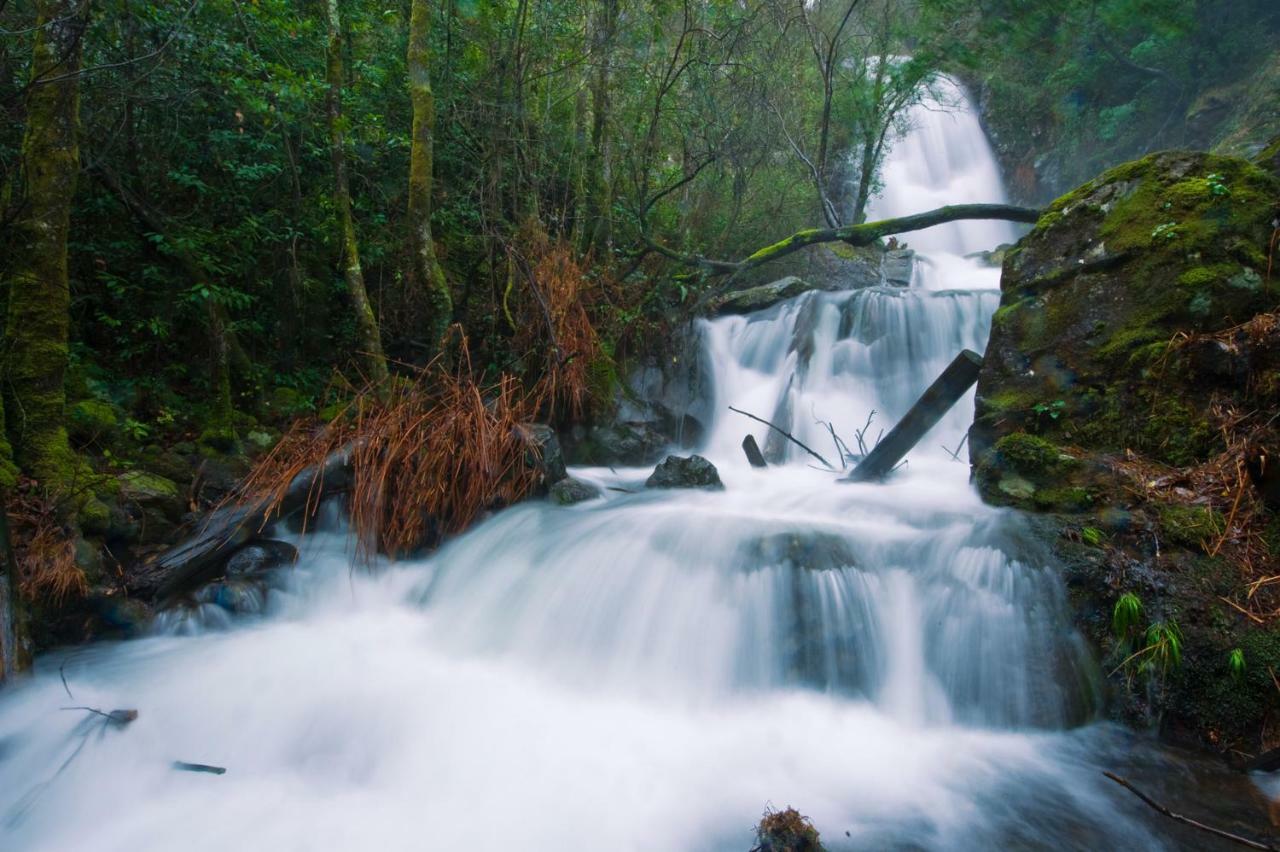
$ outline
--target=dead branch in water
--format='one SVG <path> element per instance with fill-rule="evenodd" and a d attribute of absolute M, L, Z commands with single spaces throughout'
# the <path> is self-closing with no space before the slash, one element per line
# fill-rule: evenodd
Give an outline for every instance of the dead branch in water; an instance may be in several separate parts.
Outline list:
<path fill-rule="evenodd" d="M 1177 813 L 1153 800 L 1128 781 L 1110 772 L 1103 771 L 1103 775 L 1131 792 L 1152 809 L 1169 818 L 1180 823 L 1240 845 L 1257 850 L 1268 850 L 1272 852 L 1278 852 L 1277 847 L 1249 839 L 1206 824 Z"/>
<path fill-rule="evenodd" d="M 729 410 L 733 411 L 768 426 L 779 433 L 818 460 L 829 470 L 835 470 L 834 466 L 822 456 L 806 445 L 801 442 L 791 434 L 785 430 L 769 421 L 765 420 L 745 411 L 729 406 Z"/>

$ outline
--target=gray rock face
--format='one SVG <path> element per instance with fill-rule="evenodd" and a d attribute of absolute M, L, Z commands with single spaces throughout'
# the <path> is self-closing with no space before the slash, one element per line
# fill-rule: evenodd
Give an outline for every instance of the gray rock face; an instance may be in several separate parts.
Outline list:
<path fill-rule="evenodd" d="M 697 455 L 682 457 L 672 455 L 662 461 L 645 483 L 646 488 L 699 488 L 711 490 L 723 490 L 724 486 L 714 465 L 706 459 Z"/>
<path fill-rule="evenodd" d="M 567 477 L 550 486 L 549 495 L 552 502 L 562 506 L 572 505 L 599 497 L 601 493 L 597 486 L 571 477 Z"/>
<path fill-rule="evenodd" d="M 890 285 L 903 287 L 910 286 L 912 279 L 915 263 L 915 251 L 910 249 L 893 249 L 885 253 L 882 264 L 882 270 L 885 281 Z"/>

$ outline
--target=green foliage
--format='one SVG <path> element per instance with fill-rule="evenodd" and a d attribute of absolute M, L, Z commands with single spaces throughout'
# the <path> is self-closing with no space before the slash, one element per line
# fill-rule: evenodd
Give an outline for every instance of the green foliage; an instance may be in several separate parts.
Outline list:
<path fill-rule="evenodd" d="M 1134 632 L 1140 623 L 1143 613 L 1143 605 L 1139 597 L 1131 592 L 1125 592 L 1118 598 L 1113 608 L 1112 625 L 1113 633 L 1118 639 L 1127 640 Z"/>
<path fill-rule="evenodd" d="M 1233 679 L 1239 680 L 1244 676 L 1246 669 L 1245 655 L 1243 649 L 1238 647 L 1231 650 L 1228 656 L 1228 669 Z"/>

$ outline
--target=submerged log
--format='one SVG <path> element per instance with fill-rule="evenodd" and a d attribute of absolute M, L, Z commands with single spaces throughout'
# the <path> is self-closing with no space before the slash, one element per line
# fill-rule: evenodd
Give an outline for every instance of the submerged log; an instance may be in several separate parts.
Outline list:
<path fill-rule="evenodd" d="M 925 392 L 903 418 L 842 482 L 860 482 L 882 479 L 895 468 L 902 459 L 967 391 L 977 380 L 983 358 L 970 350 L 963 350 Z"/>
<path fill-rule="evenodd" d="M 747 434 L 743 440 L 742 447 L 750 464 L 754 468 L 767 468 L 767 463 L 762 453 L 756 440 L 753 435 Z"/>

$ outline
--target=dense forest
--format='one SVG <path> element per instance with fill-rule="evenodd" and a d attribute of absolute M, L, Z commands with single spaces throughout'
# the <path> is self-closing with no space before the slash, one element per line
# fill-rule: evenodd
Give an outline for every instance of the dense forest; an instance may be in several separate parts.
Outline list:
<path fill-rule="evenodd" d="M 1260 368 L 1217 367 L 1171 391 L 1170 342 L 1219 335 L 1272 311 L 1275 144 L 1280 124 L 1280 3 L 1256 0 L 394 0 L 0 0 L 0 497 L 0 682 L 57 645 L 140 634 L 156 613 L 224 570 L 188 553 L 175 576 L 167 549 L 230 510 L 242 528 L 297 510 L 311 519 L 341 457 L 360 563 L 427 553 L 497 509 L 565 485 L 560 442 L 570 463 L 649 465 L 669 446 L 697 447 L 708 422 L 667 408 L 653 431 L 635 428 L 646 382 L 685 370 L 695 321 L 873 277 L 925 227 L 967 220 L 1018 222 L 1019 248 L 987 246 L 984 258 L 1006 267 L 971 440 L 978 487 L 986 501 L 1052 517 L 1068 531 L 1050 549 L 1071 567 L 1106 549 L 1106 580 L 1068 581 L 1086 640 L 1113 655 L 1114 718 L 1158 720 L 1173 740 L 1253 752 L 1274 745 L 1271 659 L 1280 662 L 1267 595 L 1280 540 L 1262 445 L 1276 437 L 1263 411 L 1276 400 Z M 948 199 L 887 221 L 874 217 L 888 161 L 921 109 L 960 112 L 972 95 L 1010 199 Z M 1179 572 L 1192 563 L 1239 573 L 1213 589 L 1233 610 L 1183 612 Z M 1217 668 L 1178 675 L 1184 635 L 1154 601 L 1163 594 Z M 1070 379 L 1032 388 L 1046 350 L 1070 362 Z M 1127 287 L 1142 304 L 1085 311 L 1104 287 Z M 1158 212 L 1124 206 L 1142 182 L 1160 182 Z M 1139 598 L 1125 570 L 1172 571 Z M 1096 473 L 1122 453 L 1138 489 Z M 1062 223 L 1084 208 L 1102 217 L 1086 239 Z M 1183 165 L 1148 156 L 1169 149 L 1209 152 Z M 1055 305 L 1077 266 L 1098 274 Z M 1166 282 L 1196 291 L 1165 311 Z M 775 423 L 773 428 L 831 468 L 831 462 Z M 226 531 L 217 557 L 248 539 Z M 1195 171 L 1195 191 L 1164 186 Z M 1099 330 L 1120 315 L 1133 322 L 1124 332 Z M 840 468 L 848 448 L 828 423 Z M 1217 391 L 1240 378 L 1230 402 Z M 1247 472 L 1259 493 L 1244 500 Z"/>

